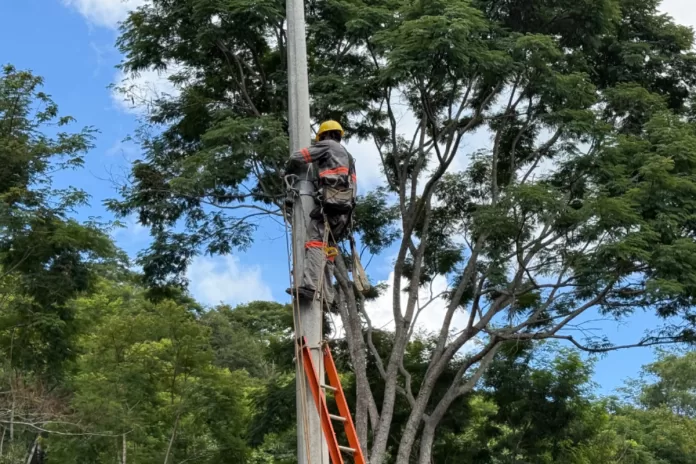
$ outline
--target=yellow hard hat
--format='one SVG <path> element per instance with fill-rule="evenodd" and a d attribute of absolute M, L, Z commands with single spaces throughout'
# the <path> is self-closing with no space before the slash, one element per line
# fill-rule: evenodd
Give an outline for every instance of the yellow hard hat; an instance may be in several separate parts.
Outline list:
<path fill-rule="evenodd" d="M 342 138 L 344 134 L 344 131 L 341 125 L 336 121 L 333 120 L 323 121 L 317 133 L 316 140 L 319 141 L 321 134 L 330 131 L 340 131 Z"/>

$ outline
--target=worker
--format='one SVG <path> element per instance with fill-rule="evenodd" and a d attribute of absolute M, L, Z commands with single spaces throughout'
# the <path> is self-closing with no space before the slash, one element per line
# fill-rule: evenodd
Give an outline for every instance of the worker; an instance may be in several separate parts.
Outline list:
<path fill-rule="evenodd" d="M 311 219 L 305 245 L 305 258 L 302 280 L 297 287 L 299 298 L 314 299 L 323 269 L 324 279 L 322 300 L 325 304 L 331 305 L 334 299 L 332 281 L 335 254 L 337 254 L 336 244 L 345 237 L 348 231 L 357 193 L 357 182 L 353 159 L 341 143 L 344 133 L 342 126 L 337 121 L 329 120 L 321 124 L 316 136 L 316 143 L 310 147 L 294 152 L 291 156 L 286 169 L 287 174 L 296 174 L 308 169 L 314 169 L 317 181 L 316 207 L 310 214 Z M 328 241 L 324 243 L 326 222 L 329 227 Z M 295 293 L 288 289 L 289 294 Z"/>

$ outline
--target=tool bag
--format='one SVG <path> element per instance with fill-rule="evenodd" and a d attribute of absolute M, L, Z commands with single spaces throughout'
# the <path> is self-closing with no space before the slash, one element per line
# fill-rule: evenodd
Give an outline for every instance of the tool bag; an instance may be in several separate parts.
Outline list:
<path fill-rule="evenodd" d="M 345 184 L 341 183 L 331 184 L 325 180 L 319 183 L 319 197 L 324 213 L 328 215 L 341 215 L 351 213 L 355 206 L 355 186 L 350 180 L 350 173 L 354 172 L 353 158 L 349 155 L 349 173 Z"/>
<path fill-rule="evenodd" d="M 320 188 L 321 201 L 324 212 L 329 215 L 337 215 L 348 214 L 353 210 L 354 204 L 354 191 L 352 187 L 324 185 Z"/>

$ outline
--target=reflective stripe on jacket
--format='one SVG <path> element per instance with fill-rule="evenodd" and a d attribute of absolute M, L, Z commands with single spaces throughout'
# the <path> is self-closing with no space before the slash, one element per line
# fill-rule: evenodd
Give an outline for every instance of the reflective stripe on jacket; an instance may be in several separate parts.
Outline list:
<path fill-rule="evenodd" d="M 323 140 L 308 148 L 304 148 L 293 153 L 288 163 L 288 173 L 297 173 L 307 168 L 307 164 L 313 164 L 316 169 L 321 183 L 334 186 L 353 187 L 354 196 L 357 196 L 357 179 L 353 160 L 351 156 L 341 144 L 332 140 Z"/>

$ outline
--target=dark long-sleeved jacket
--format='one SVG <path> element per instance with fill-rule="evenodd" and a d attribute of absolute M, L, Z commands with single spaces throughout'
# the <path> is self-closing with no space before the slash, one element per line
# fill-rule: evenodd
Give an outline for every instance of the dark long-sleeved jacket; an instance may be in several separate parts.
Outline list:
<path fill-rule="evenodd" d="M 352 187 L 355 196 L 357 193 L 357 180 L 354 163 L 352 157 L 340 143 L 332 140 L 323 140 L 310 147 L 302 149 L 293 153 L 290 158 L 287 168 L 287 174 L 299 173 L 306 169 L 311 163 L 316 170 L 320 183 L 326 185 Z"/>

